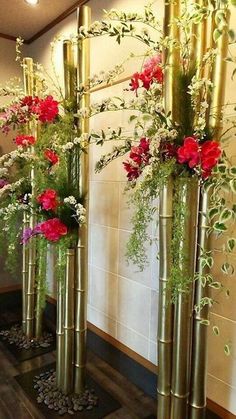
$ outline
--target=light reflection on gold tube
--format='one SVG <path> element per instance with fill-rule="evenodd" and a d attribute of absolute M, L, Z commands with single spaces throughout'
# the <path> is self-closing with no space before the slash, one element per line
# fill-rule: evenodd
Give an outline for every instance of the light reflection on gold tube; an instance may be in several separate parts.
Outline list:
<path fill-rule="evenodd" d="M 73 374 L 74 352 L 74 285 L 75 263 L 75 249 L 67 249 L 66 256 L 66 274 L 65 278 L 64 299 L 64 324 L 63 328 L 64 336 L 64 365 L 63 388 L 63 392 L 66 394 L 73 392 Z"/>
<path fill-rule="evenodd" d="M 57 387 L 61 390 L 63 389 L 64 367 L 65 369 L 64 362 L 64 327 L 63 329 L 64 321 L 64 301 L 65 281 L 65 277 L 57 279 L 57 315 L 56 338 L 56 379 Z M 58 260 L 58 270 L 62 268 L 62 254 L 59 249 Z"/>
<path fill-rule="evenodd" d="M 76 256 L 76 290 L 75 297 L 76 301 L 75 324 L 75 393 L 79 393 L 83 391 L 85 386 L 86 347 L 87 317 L 87 294 L 88 272 L 88 223 L 89 203 L 88 199 L 89 191 L 89 154 L 87 148 L 87 153 L 80 153 L 80 168 L 79 185 L 80 195 L 83 199 L 83 204 L 86 209 L 87 219 L 86 225 L 82 225 L 79 230 L 79 235 Z M 90 39 L 84 39 L 79 46 L 78 55 L 78 83 L 87 86 L 90 75 Z M 91 10 L 88 6 L 83 6 L 79 9 L 78 22 L 78 27 L 82 26 L 88 28 L 91 23 Z M 81 120 L 79 128 L 81 134 L 89 133 L 89 119 L 85 118 Z M 79 104 L 79 108 L 89 107 L 90 103 L 90 95 L 89 92 L 82 96 Z"/>
<path fill-rule="evenodd" d="M 230 15 L 230 11 L 226 9 L 226 22 L 222 31 L 222 35 L 218 39 L 216 42 L 217 54 L 213 67 L 213 73 L 212 77 L 213 89 L 211 100 L 210 108 L 209 125 L 215 139 L 219 141 L 219 136 L 222 129 L 222 114 L 225 95 L 225 91 L 227 71 L 227 64 L 226 60 L 228 52 L 229 35 L 228 34 Z"/>
<path fill-rule="evenodd" d="M 26 296 L 26 334 L 28 338 L 32 338 L 34 334 L 34 321 L 35 315 L 34 311 L 35 307 L 35 280 L 36 258 L 36 246 L 35 239 L 31 238 L 29 242 L 28 272 L 28 276 Z M 33 62 L 32 58 L 24 58 L 23 61 L 24 85 L 26 95 L 33 95 L 34 83 L 34 73 Z M 35 170 L 34 163 L 32 163 L 30 173 L 31 191 L 32 199 L 35 194 Z M 33 229 L 36 223 L 36 217 L 34 208 L 32 206 L 29 221 L 29 227 Z M 29 133 L 37 138 L 37 131 L 32 122 L 29 126 Z M 30 152 L 34 155 L 34 146 L 30 147 Z"/>
<path fill-rule="evenodd" d="M 200 321 L 208 319 L 209 313 L 208 306 L 206 306 L 198 313 L 194 311 L 193 343 L 192 358 L 192 368 L 190 392 L 190 414 L 189 412 L 190 419 L 201 419 L 204 415 L 203 410 L 206 405 L 206 389 L 207 367 L 207 341 L 208 329 L 206 325 L 200 323 L 202 322 Z M 209 248 L 209 238 L 207 234 L 208 225 L 207 220 L 207 211 L 209 203 L 210 191 L 202 190 L 200 199 L 199 212 L 198 235 L 198 248 L 196 270 L 199 275 L 202 276 L 206 275 L 209 271 L 208 267 L 202 267 L 200 258 L 203 251 L 207 251 Z M 204 288 L 199 280 L 197 279 L 195 289 L 195 304 L 198 306 L 202 298 L 209 296 L 209 288 L 206 284 Z"/>
<path fill-rule="evenodd" d="M 172 313 L 173 307 L 171 301 L 171 291 L 170 286 L 168 289 L 168 282 L 170 279 L 172 261 L 171 248 L 170 244 L 172 239 L 172 228 L 173 210 L 172 206 L 173 200 L 173 180 L 171 176 L 163 187 L 160 196 L 159 223 L 159 239 L 160 243 L 159 260 L 160 265 L 159 292 L 159 297 L 158 334 L 158 374 L 157 397 L 158 404 L 157 417 L 161 419 L 170 419 L 170 404 L 171 400 L 170 396 L 171 388 L 172 347 Z"/>
<path fill-rule="evenodd" d="M 188 209 L 187 214 L 180 220 L 182 233 L 182 237 L 179 244 L 180 257 L 179 264 L 183 275 L 191 280 L 188 293 L 179 291 L 174 310 L 173 345 L 173 354 L 172 377 L 171 391 L 172 395 L 171 412 L 171 419 L 182 419 L 187 418 L 190 374 L 191 340 L 191 325 L 193 306 L 193 279 L 195 270 L 196 252 L 196 229 L 198 209 L 198 178 L 181 178 L 175 182 L 177 197 L 181 207 Z"/>
<path fill-rule="evenodd" d="M 26 333 L 26 322 L 27 312 L 26 308 L 27 306 L 26 295 L 28 284 L 28 265 L 29 259 L 28 261 L 29 256 L 28 245 L 23 243 L 23 247 L 22 251 L 23 255 L 22 266 L 22 327 L 23 333 Z M 27 229 L 29 226 L 29 221 L 28 212 L 24 209 L 23 216 L 23 231 Z"/>

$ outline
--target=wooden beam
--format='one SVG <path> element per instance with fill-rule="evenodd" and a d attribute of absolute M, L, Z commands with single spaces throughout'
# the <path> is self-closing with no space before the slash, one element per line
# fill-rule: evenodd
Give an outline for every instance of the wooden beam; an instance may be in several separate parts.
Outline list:
<path fill-rule="evenodd" d="M 15 42 L 16 41 L 16 37 L 2 33 L 0 33 L 0 38 L 1 38 L 13 41 Z"/>
<path fill-rule="evenodd" d="M 59 23 L 71 14 L 79 7 L 83 5 L 89 1 L 90 0 L 77 0 L 74 5 L 71 6 L 67 9 L 61 14 L 56 18 L 35 34 L 32 37 L 25 41 L 26 44 L 30 44 L 36 40 L 51 29 L 57 24 Z"/>

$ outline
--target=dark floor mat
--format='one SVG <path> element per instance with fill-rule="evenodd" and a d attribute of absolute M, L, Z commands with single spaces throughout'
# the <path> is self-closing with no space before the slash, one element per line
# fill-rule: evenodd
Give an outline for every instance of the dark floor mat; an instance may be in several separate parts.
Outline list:
<path fill-rule="evenodd" d="M 111 395 L 89 376 L 87 378 L 87 383 L 88 387 L 93 388 L 97 397 L 98 395 L 99 402 L 97 407 L 90 411 L 85 411 L 76 413 L 72 416 L 75 418 L 86 419 L 101 419 L 120 408 L 121 406 L 119 402 L 114 399 Z M 31 400 L 43 415 L 47 418 L 52 418 L 58 419 L 58 412 L 50 410 L 43 404 L 38 404 L 36 400 L 38 395 L 37 391 L 33 387 L 33 380 L 35 376 L 40 374 L 51 369 L 51 368 L 55 368 L 55 363 L 53 363 L 38 369 L 33 370 L 29 372 L 16 376 L 15 378 L 26 394 Z M 71 418 L 71 415 L 65 413 L 62 418 L 67 419 Z"/>
<path fill-rule="evenodd" d="M 11 344 L 0 335 L 0 341 L 3 346 L 11 353 L 18 362 L 22 362 L 36 357 L 50 352 L 56 349 L 56 345 L 55 336 L 53 342 L 51 343 L 49 347 L 44 348 L 42 347 L 38 348 L 26 349 L 19 349 L 15 344 Z M 10 328 L 14 324 L 8 324 L 8 325 L 1 328 L 1 330 L 5 330 Z"/>

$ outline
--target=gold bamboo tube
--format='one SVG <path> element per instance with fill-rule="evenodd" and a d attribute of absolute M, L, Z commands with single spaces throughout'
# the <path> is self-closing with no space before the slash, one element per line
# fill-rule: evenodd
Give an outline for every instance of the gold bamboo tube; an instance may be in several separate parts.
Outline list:
<path fill-rule="evenodd" d="M 213 73 L 212 77 L 213 89 L 211 100 L 210 108 L 209 125 L 211 129 L 216 140 L 220 140 L 219 139 L 220 132 L 222 128 L 222 113 L 225 95 L 226 77 L 227 64 L 226 60 L 228 52 L 228 48 L 229 38 L 228 34 L 230 15 L 230 9 L 225 10 L 226 18 L 226 22 L 222 31 L 222 35 L 218 39 L 215 44 L 217 51 L 217 55 L 213 67 Z"/>
<path fill-rule="evenodd" d="M 164 90 L 164 99 L 165 109 L 166 113 L 171 111 L 172 120 L 176 122 L 178 111 L 178 99 L 176 94 L 177 90 L 177 81 L 176 73 L 178 70 L 180 57 L 179 48 L 175 46 L 171 46 L 163 51 L 163 62 L 165 67 L 164 72 L 165 85 Z M 180 0 L 172 1 L 170 0 L 165 3 L 164 26 L 164 36 L 169 37 L 173 40 L 179 41 L 179 29 L 175 20 L 180 14 L 180 8 L 181 2 Z"/>
<path fill-rule="evenodd" d="M 63 388 L 64 368 L 64 327 L 63 329 L 64 323 L 64 299 L 65 281 L 64 277 L 57 280 L 57 317 L 56 340 L 56 380 L 57 386 L 61 391 Z M 59 249 L 58 260 L 58 268 L 61 269 L 62 263 L 62 254 Z"/>
<path fill-rule="evenodd" d="M 45 259 L 45 255 L 41 248 L 40 250 L 39 248 L 38 257 L 38 279 L 36 289 L 36 297 L 35 318 L 35 335 L 36 339 L 39 339 L 42 335 L 42 331 L 43 311 L 42 300 L 42 296 L 44 293 L 44 286 L 45 278 L 43 278 L 43 274 L 42 267 L 43 259 Z"/>
<path fill-rule="evenodd" d="M 26 293 L 26 334 L 28 338 L 32 338 L 34 334 L 34 323 L 35 287 L 35 279 L 36 257 L 36 244 L 34 239 L 30 239 L 29 244 L 28 281 Z M 34 84 L 33 65 L 33 60 L 30 58 L 24 58 L 23 62 L 24 82 L 24 86 L 26 95 L 33 95 Z M 30 178 L 32 190 L 32 198 L 35 194 L 35 170 L 34 163 L 32 163 L 30 173 Z M 34 208 L 32 208 L 29 219 L 29 226 L 33 229 L 36 223 L 36 217 Z M 29 132 L 33 134 L 36 138 L 37 134 L 36 129 L 30 125 L 29 128 Z M 31 154 L 34 154 L 34 147 L 30 147 Z"/>
<path fill-rule="evenodd" d="M 191 383 L 190 388 L 190 400 L 189 402 L 190 406 L 189 419 L 202 419 L 204 415 L 204 409 L 206 405 L 206 389 L 207 367 L 207 340 L 208 328 L 200 322 L 204 319 L 208 319 L 209 311 L 208 307 L 206 305 L 199 313 L 195 312 L 194 317 L 193 338 Z M 206 217 L 210 195 L 210 191 L 202 190 L 200 199 L 199 210 L 198 235 L 198 247 L 196 269 L 197 273 L 201 276 L 206 275 L 209 271 L 208 267 L 202 267 L 200 258 L 201 258 L 202 251 L 209 250 L 209 238 L 207 235 L 207 215 Z M 208 286 L 203 287 L 198 279 L 195 288 L 195 304 L 199 304 L 202 298 L 209 296 L 209 290 Z"/>
<path fill-rule="evenodd" d="M 202 65 L 202 60 L 204 55 L 205 55 L 207 47 L 207 26 L 208 20 L 204 17 L 200 22 L 196 24 L 194 22 L 192 26 L 191 47 L 190 57 L 191 63 L 191 64 L 195 66 L 196 68 L 196 74 L 199 79 L 203 76 L 204 67 Z M 206 7 L 208 1 L 204 0 L 197 0 L 196 2 L 201 8 Z"/>
<path fill-rule="evenodd" d="M 75 393 L 79 394 L 84 390 L 85 386 L 86 343 L 87 323 L 87 294 L 88 272 L 88 232 L 87 228 L 88 222 L 88 218 L 86 225 L 82 225 L 79 230 L 79 235 L 76 256 L 76 280 L 75 299 L 76 303 L 75 310 L 75 383 L 74 385 Z M 87 39 L 82 41 L 78 54 L 78 79 L 80 84 L 87 85 L 90 74 L 90 41 Z M 80 167 L 79 186 L 80 194 L 83 198 L 87 216 L 89 212 L 89 203 L 88 199 L 89 191 L 89 152 L 80 154 Z M 78 22 L 78 27 L 83 26 L 87 29 L 91 22 L 91 10 L 88 6 L 83 6 L 79 9 Z M 81 121 L 80 128 L 80 133 L 84 134 L 89 132 L 89 119 L 86 118 Z M 90 94 L 87 93 L 82 96 L 79 106 L 81 108 L 90 106 Z"/>
<path fill-rule="evenodd" d="M 172 394 L 171 413 L 171 419 L 182 419 L 187 418 L 187 407 L 189 392 L 191 341 L 191 321 L 193 306 L 193 287 L 190 282 L 189 288 L 189 292 L 179 292 L 175 306 L 174 313 L 173 342 L 173 352 L 172 381 L 171 390 Z M 182 237 L 179 244 L 179 250 L 181 255 L 185 255 L 179 261 L 181 270 L 184 276 L 193 280 L 195 270 L 196 248 L 196 230 L 198 207 L 198 179 L 192 178 L 180 179 L 176 183 L 176 192 L 182 207 L 187 209 L 187 213 L 180 222 L 181 223 Z"/>
<path fill-rule="evenodd" d="M 172 206 L 173 200 L 173 180 L 171 176 L 162 188 L 160 196 L 159 223 L 159 240 L 160 244 L 159 259 L 160 267 L 159 290 L 159 300 L 158 331 L 158 374 L 157 397 L 158 404 L 157 417 L 160 419 L 170 419 L 170 414 L 171 369 L 172 363 L 172 315 L 173 307 L 171 301 L 171 293 L 170 286 L 168 289 L 168 282 L 170 278 L 172 259 L 171 250 L 172 228 L 173 210 Z"/>
<path fill-rule="evenodd" d="M 66 39 L 63 43 L 63 49 L 64 71 L 64 76 L 65 96 L 66 100 L 72 101 L 76 99 L 76 71 L 75 56 L 75 52 L 73 46 L 72 41 Z"/>
<path fill-rule="evenodd" d="M 38 251 L 35 249 L 35 259 L 37 255 L 39 260 L 38 266 L 39 267 L 35 266 L 35 272 L 38 268 L 38 280 L 36 288 L 36 295 L 35 318 L 35 336 L 38 340 L 42 336 L 43 330 L 43 301 L 42 301 L 45 296 L 44 284 L 46 278 L 42 276 L 44 275 L 42 268 L 43 259 L 46 259 L 47 255 L 44 249 L 39 245 Z M 34 77 L 34 91 L 36 96 L 40 96 L 43 87 L 42 82 L 38 78 Z M 38 138 L 40 130 L 39 122 L 35 128 Z M 36 219 L 35 222 L 36 224 Z"/>
<path fill-rule="evenodd" d="M 23 248 L 22 251 L 23 255 L 22 266 L 22 327 L 23 333 L 26 333 L 26 319 L 27 315 L 26 306 L 26 295 L 28 283 L 28 256 L 29 258 L 28 246 L 25 244 L 23 244 Z M 29 219 L 27 211 L 24 210 L 23 215 L 23 231 L 29 227 Z"/>
<path fill-rule="evenodd" d="M 74 351 L 74 285 L 75 263 L 75 249 L 67 249 L 66 256 L 66 274 L 65 278 L 64 299 L 64 324 L 63 328 L 64 334 L 64 367 L 63 388 L 63 392 L 66 394 L 73 392 L 73 373 Z"/>

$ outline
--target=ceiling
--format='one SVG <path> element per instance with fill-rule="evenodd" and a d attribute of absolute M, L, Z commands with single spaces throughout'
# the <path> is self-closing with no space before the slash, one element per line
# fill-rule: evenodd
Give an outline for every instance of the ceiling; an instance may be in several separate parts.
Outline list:
<path fill-rule="evenodd" d="M 21 36 L 24 40 L 29 41 L 42 31 L 55 20 L 60 19 L 61 15 L 66 16 L 82 2 L 74 0 L 39 0 L 39 4 L 35 6 L 28 5 L 24 0 L 0 0 L 0 35 L 6 35 L 12 37 Z"/>

